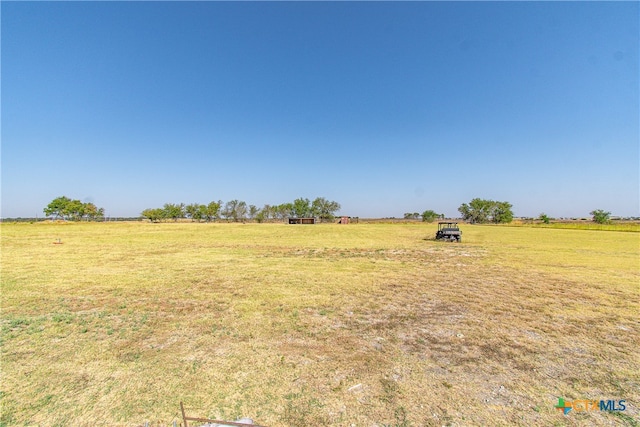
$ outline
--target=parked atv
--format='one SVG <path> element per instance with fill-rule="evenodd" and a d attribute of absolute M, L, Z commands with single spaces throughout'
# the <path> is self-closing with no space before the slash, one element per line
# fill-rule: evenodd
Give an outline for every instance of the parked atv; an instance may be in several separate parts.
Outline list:
<path fill-rule="evenodd" d="M 461 242 L 461 237 L 462 231 L 458 228 L 458 224 L 455 222 L 438 222 L 438 230 L 435 237 L 436 240 L 441 240 L 453 242 Z"/>

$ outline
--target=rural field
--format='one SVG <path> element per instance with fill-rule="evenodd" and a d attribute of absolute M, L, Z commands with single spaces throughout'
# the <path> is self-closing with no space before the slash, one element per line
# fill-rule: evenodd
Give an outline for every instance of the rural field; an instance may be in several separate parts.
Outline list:
<path fill-rule="evenodd" d="M 325 224 L 302 226 L 278 224 L 132 223 L 5 223 L 1 225 L 2 298 L 0 426 L 169 426 L 182 421 L 179 404 L 183 401 L 188 415 L 229 420 L 247 416 L 263 426 L 525 426 L 640 425 L 640 232 L 464 225 L 461 244 L 432 241 L 436 224 Z M 560 400 L 625 400 L 625 411 L 571 411 L 566 415 L 554 407 Z"/>

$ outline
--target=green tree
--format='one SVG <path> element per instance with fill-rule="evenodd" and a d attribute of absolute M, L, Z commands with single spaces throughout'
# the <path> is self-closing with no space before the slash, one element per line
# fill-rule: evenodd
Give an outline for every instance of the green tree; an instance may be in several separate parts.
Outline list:
<path fill-rule="evenodd" d="M 268 204 L 265 204 L 258 214 L 256 216 L 256 220 L 259 222 L 268 221 L 276 218 L 276 207 Z"/>
<path fill-rule="evenodd" d="M 150 208 L 143 211 L 142 210 L 141 216 L 142 216 L 148 219 L 152 222 L 158 222 L 165 218 L 166 218 L 166 213 L 165 209 L 159 208 Z"/>
<path fill-rule="evenodd" d="M 492 202 L 491 213 L 491 218 L 492 222 L 497 223 L 508 223 L 512 222 L 513 218 L 512 205 L 507 202 Z"/>
<path fill-rule="evenodd" d="M 103 218 L 104 216 L 104 208 L 99 208 L 94 204 L 89 202 L 84 204 L 84 214 L 88 221 L 89 220 L 96 220 L 99 218 Z"/>
<path fill-rule="evenodd" d="M 469 204 L 463 203 L 458 209 L 465 221 L 472 223 L 484 223 L 488 222 L 501 223 L 507 223 L 512 221 L 513 219 L 512 205 L 507 202 L 497 202 L 492 200 L 488 200 L 477 198 L 473 198 Z"/>
<path fill-rule="evenodd" d="M 85 210 L 85 205 L 79 200 L 75 199 L 68 202 L 66 206 L 64 212 L 67 217 L 73 220 L 78 221 L 84 216 Z"/>
<path fill-rule="evenodd" d="M 277 205 L 275 208 L 275 213 L 277 218 L 281 220 L 285 219 L 289 216 L 293 216 L 293 204 L 291 203 L 282 203 L 284 204 Z"/>
<path fill-rule="evenodd" d="M 471 223 L 483 223 L 488 222 L 490 213 L 491 205 L 491 201 L 485 200 L 478 198 L 473 198 L 469 204 L 464 203 L 457 209 L 461 213 L 464 220 Z"/>
<path fill-rule="evenodd" d="M 544 213 L 541 213 L 538 218 L 541 221 L 545 224 L 549 224 L 550 222 L 550 217 Z"/>
<path fill-rule="evenodd" d="M 247 207 L 246 202 L 237 200 L 231 200 L 226 203 L 223 210 L 222 209 L 222 214 L 227 220 L 231 219 L 235 222 L 242 221 L 245 219 L 247 212 Z"/>
<path fill-rule="evenodd" d="M 311 211 L 313 216 L 317 216 L 323 221 L 332 222 L 335 217 L 335 213 L 340 210 L 341 207 L 340 204 L 334 201 L 331 201 L 323 197 L 317 197 L 312 203 L 311 207 Z"/>
<path fill-rule="evenodd" d="M 204 217 L 206 218 L 207 222 L 209 222 L 218 218 L 220 214 L 220 211 L 222 204 L 221 200 L 217 202 L 213 201 L 206 206 L 206 213 Z"/>
<path fill-rule="evenodd" d="M 84 218 L 88 220 L 94 220 L 104 216 L 104 209 L 98 207 L 92 203 L 84 203 L 76 199 L 71 199 L 65 196 L 61 196 L 50 202 L 43 210 L 46 216 L 52 216 L 56 219 L 69 219 L 78 221 Z"/>
<path fill-rule="evenodd" d="M 432 222 L 436 219 L 441 217 L 441 215 L 432 210 L 426 210 L 421 214 L 423 222 L 427 222 L 431 223 Z"/>
<path fill-rule="evenodd" d="M 311 211 L 311 204 L 310 200 L 306 198 L 299 198 L 294 200 L 292 207 L 292 215 L 297 218 L 301 218 L 310 217 L 312 212 Z"/>
<path fill-rule="evenodd" d="M 187 217 L 193 219 L 191 220 L 200 222 L 204 217 L 205 212 L 207 208 L 205 206 L 203 210 L 203 205 L 196 203 L 185 206 L 184 211 Z"/>
<path fill-rule="evenodd" d="M 198 206 L 198 210 L 196 214 L 198 221 L 203 220 L 207 220 L 207 206 L 203 204 L 199 204 Z"/>
<path fill-rule="evenodd" d="M 185 214 L 185 207 L 183 203 L 179 204 L 166 203 L 163 208 L 165 212 L 165 217 L 173 219 L 175 221 L 180 218 L 184 218 Z"/>
<path fill-rule="evenodd" d="M 593 221 L 599 224 L 604 224 L 609 222 L 611 213 L 603 210 L 602 209 L 598 209 L 590 212 L 592 216 Z"/>
<path fill-rule="evenodd" d="M 60 218 L 64 219 L 67 211 L 67 206 L 72 200 L 65 196 L 62 196 L 55 199 L 48 204 L 43 210 L 44 214 L 47 216 L 54 216 L 54 220 Z"/>
<path fill-rule="evenodd" d="M 249 220 L 254 220 L 259 212 L 260 210 L 254 205 L 249 205 L 248 208 L 248 212 L 247 210 Z"/>

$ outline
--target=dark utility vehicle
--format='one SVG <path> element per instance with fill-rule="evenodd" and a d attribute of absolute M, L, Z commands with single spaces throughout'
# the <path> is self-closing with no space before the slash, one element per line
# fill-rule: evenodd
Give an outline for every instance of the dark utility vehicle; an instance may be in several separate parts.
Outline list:
<path fill-rule="evenodd" d="M 461 237 L 462 231 L 458 227 L 457 222 L 438 222 L 438 230 L 435 236 L 436 240 L 442 240 L 454 242 L 461 242 Z"/>

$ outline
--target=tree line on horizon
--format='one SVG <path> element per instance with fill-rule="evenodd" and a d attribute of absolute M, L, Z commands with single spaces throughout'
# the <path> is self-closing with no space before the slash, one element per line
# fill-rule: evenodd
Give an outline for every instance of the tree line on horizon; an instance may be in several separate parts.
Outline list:
<path fill-rule="evenodd" d="M 293 202 L 274 205 L 266 204 L 261 208 L 236 199 L 224 203 L 219 200 L 204 204 L 165 203 L 162 208 L 151 208 L 143 210 L 140 216 L 153 222 L 157 222 L 187 218 L 197 222 L 209 222 L 223 219 L 230 222 L 254 221 L 259 223 L 283 220 L 289 217 L 298 218 L 315 217 L 324 222 L 333 221 L 337 212 L 341 207 L 339 203 L 322 197 L 318 197 L 312 201 L 307 198 L 297 198 Z M 510 223 L 514 216 L 511 203 L 475 198 L 468 203 L 464 203 L 458 208 L 463 220 L 469 223 Z M 43 210 L 44 214 L 55 219 L 86 221 L 104 219 L 104 209 L 90 202 L 83 203 L 79 200 L 63 196 L 53 199 Z M 405 219 L 421 219 L 425 222 L 432 222 L 438 219 L 444 219 L 445 215 L 426 209 L 422 214 L 416 212 L 403 214 Z M 598 209 L 590 212 L 593 222 L 604 224 L 610 221 L 611 212 Z M 542 212 L 537 219 L 547 224 L 552 218 Z"/>
<path fill-rule="evenodd" d="M 290 203 L 286 203 L 274 205 L 265 204 L 261 209 L 254 205 L 249 205 L 244 201 L 235 199 L 224 203 L 220 201 L 213 201 L 207 204 L 194 203 L 186 205 L 182 203 L 165 203 L 162 208 L 149 208 L 141 212 L 141 216 L 153 222 L 158 222 L 170 220 L 176 221 L 183 218 L 187 218 L 197 222 L 209 222 L 223 219 L 229 222 L 255 221 L 259 223 L 285 219 L 289 217 L 300 218 L 312 217 L 318 218 L 322 221 L 333 221 L 336 213 L 341 207 L 339 203 L 322 197 L 318 197 L 312 201 L 307 198 L 299 198 Z"/>

